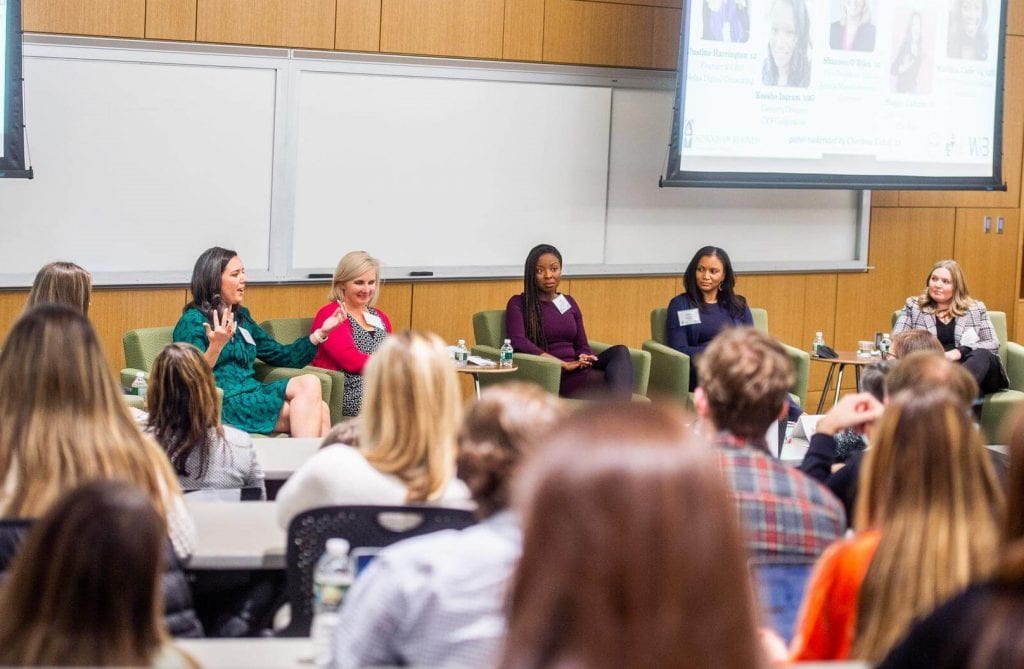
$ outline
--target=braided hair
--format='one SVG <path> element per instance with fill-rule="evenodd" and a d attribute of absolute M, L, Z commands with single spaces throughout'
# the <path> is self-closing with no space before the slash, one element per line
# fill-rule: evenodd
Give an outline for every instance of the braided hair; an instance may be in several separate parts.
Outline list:
<path fill-rule="evenodd" d="M 524 271 L 523 312 L 526 337 L 543 350 L 548 350 L 547 342 L 543 328 L 539 293 L 536 280 L 537 264 L 541 256 L 552 253 L 562 265 L 562 257 L 558 249 L 549 244 L 539 244 L 530 251 L 525 262 Z"/>

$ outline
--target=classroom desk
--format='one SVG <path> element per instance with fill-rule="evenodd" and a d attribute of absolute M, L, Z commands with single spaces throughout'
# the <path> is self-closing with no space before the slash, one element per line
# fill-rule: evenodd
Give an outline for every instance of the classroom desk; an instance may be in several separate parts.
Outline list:
<path fill-rule="evenodd" d="M 322 439 L 317 437 L 311 438 L 290 438 L 254 439 L 253 442 L 257 458 L 263 470 L 266 479 L 282 481 L 286 480 L 307 460 L 318 450 Z"/>
<path fill-rule="evenodd" d="M 311 642 L 308 638 L 231 639 L 219 638 L 217 639 L 177 639 L 174 643 L 195 658 L 201 667 L 234 668 L 294 668 L 301 667 L 308 669 L 313 666 L 309 659 L 312 653 Z"/>
<path fill-rule="evenodd" d="M 461 367 L 456 367 L 456 373 L 472 375 L 477 399 L 479 399 L 481 394 L 480 375 L 506 374 L 518 371 L 518 367 L 514 365 L 510 367 L 485 366 L 477 365 L 471 363 Z"/>
<path fill-rule="evenodd" d="M 186 565 L 187 569 L 238 570 L 285 569 L 286 532 L 277 525 L 275 502 L 207 502 L 191 501 L 186 496 L 186 505 L 195 523 L 197 534 L 196 550 Z"/>

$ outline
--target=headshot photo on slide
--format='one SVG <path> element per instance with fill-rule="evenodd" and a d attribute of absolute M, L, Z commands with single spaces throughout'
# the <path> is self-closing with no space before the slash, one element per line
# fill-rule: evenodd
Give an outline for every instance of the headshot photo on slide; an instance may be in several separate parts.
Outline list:
<path fill-rule="evenodd" d="M 765 58 L 762 67 L 762 83 L 769 86 L 792 87 L 809 87 L 811 78 L 810 41 L 810 30 L 811 20 L 806 0 L 771 0 L 768 11 L 765 17 L 768 38 Z"/>
<path fill-rule="evenodd" d="M 947 42 L 947 56 L 950 58 L 972 60 L 986 60 L 989 52 L 989 0 L 951 0 L 948 23 Z"/>
<path fill-rule="evenodd" d="M 829 44 L 832 49 L 837 50 L 867 52 L 871 52 L 875 50 L 876 36 L 876 27 L 873 21 L 872 5 L 871 0 L 832 0 L 832 21 L 830 28 Z"/>
<path fill-rule="evenodd" d="M 894 55 L 890 67 L 890 89 L 892 93 L 907 94 L 926 94 L 932 91 L 932 68 L 933 64 L 935 23 L 934 15 L 926 10 L 921 3 L 904 1 L 894 3 L 892 22 L 893 27 L 891 51 Z"/>
<path fill-rule="evenodd" d="M 702 3 L 702 39 L 709 41 L 740 43 L 746 43 L 749 39 L 750 31 L 749 0 L 696 0 Z"/>

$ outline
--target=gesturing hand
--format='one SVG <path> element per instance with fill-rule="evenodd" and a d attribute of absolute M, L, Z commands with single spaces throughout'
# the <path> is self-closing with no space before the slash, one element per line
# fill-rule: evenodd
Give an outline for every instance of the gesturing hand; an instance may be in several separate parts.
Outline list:
<path fill-rule="evenodd" d="M 348 318 L 348 310 L 342 302 L 333 314 L 326 319 L 321 326 L 320 329 L 325 335 L 329 333 Z"/>
<path fill-rule="evenodd" d="M 212 313 L 213 327 L 208 323 L 203 323 L 210 346 L 219 350 L 223 348 L 233 335 L 237 326 L 234 320 L 234 313 L 230 310 L 226 310 L 221 318 L 219 310 L 214 309 Z"/>

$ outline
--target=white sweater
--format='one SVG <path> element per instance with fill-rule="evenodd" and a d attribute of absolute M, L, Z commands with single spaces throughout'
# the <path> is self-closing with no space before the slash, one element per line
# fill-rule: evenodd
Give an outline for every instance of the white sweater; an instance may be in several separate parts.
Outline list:
<path fill-rule="evenodd" d="M 301 512 L 318 507 L 340 505 L 405 505 L 408 492 L 405 483 L 395 475 L 381 473 L 371 465 L 357 448 L 342 444 L 335 444 L 319 450 L 293 474 L 279 491 L 276 498 L 278 524 L 286 529 L 293 518 Z M 462 481 L 456 478 L 447 485 L 440 498 L 430 503 L 438 505 L 465 507 L 470 497 L 468 489 Z"/>

